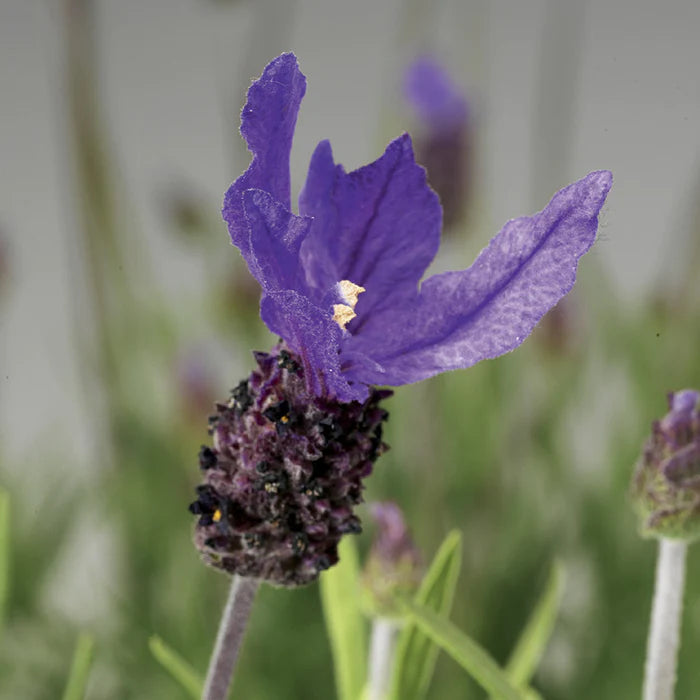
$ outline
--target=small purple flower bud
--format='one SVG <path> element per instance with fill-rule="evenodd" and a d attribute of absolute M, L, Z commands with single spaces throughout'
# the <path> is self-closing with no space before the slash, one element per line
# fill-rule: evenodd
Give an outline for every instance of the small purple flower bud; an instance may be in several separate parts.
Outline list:
<path fill-rule="evenodd" d="M 632 494 L 635 504 L 643 519 L 642 530 L 644 534 L 689 540 L 693 540 L 700 536 L 700 392 L 693 390 L 683 390 L 669 394 L 668 399 L 670 411 L 660 420 L 652 423 L 652 433 L 646 444 L 635 471 L 632 483 Z"/>
<path fill-rule="evenodd" d="M 376 533 L 363 575 L 363 581 L 366 593 L 367 605 L 374 616 L 390 617 L 399 613 L 394 608 L 393 597 L 397 594 L 412 594 L 418 587 L 421 580 L 423 569 L 421 556 L 411 537 L 399 507 L 393 502 L 374 503 L 370 511 L 377 526 Z"/>
<path fill-rule="evenodd" d="M 189 348 L 177 361 L 175 369 L 176 379 L 182 414 L 191 423 L 198 422 L 202 414 L 207 412 L 215 399 L 213 378 L 209 368 L 205 350 L 201 348 Z"/>
<path fill-rule="evenodd" d="M 294 586 L 308 583 L 338 561 L 337 544 L 344 534 L 361 532 L 360 522 L 352 510 L 362 499 L 363 479 L 371 473 L 374 460 L 388 448 L 381 440 L 382 424 L 388 415 L 378 404 L 392 392 L 373 389 L 365 402 L 338 402 L 308 393 L 302 363 L 282 344 L 269 353 L 255 353 L 258 369 L 233 389 L 229 402 L 219 403 L 210 423 L 213 447 L 203 446 L 198 457 L 204 483 L 197 488 L 198 499 L 190 505 L 190 511 L 198 517 L 194 539 L 205 563 L 231 573 L 258 578 L 280 586 Z"/>

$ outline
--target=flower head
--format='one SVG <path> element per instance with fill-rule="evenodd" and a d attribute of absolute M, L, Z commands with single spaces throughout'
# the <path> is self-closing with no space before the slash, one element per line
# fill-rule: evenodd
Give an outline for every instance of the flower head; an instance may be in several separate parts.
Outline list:
<path fill-rule="evenodd" d="M 573 286 L 578 260 L 594 243 L 599 213 L 613 179 L 608 171 L 594 172 L 557 193 L 542 213 L 509 221 L 467 270 L 442 273 L 420 281 L 439 248 L 441 209 L 435 193 L 427 186 L 424 169 L 415 163 L 410 136 L 404 135 L 393 141 L 378 160 L 349 174 L 334 162 L 329 142 L 323 140 L 313 153 L 306 182 L 299 198 L 299 215 L 291 212 L 289 160 L 294 127 L 306 84 L 292 53 L 274 59 L 249 91 L 240 129 L 253 155 L 249 168 L 226 192 L 223 213 L 231 236 L 263 290 L 260 315 L 270 330 L 282 337 L 302 363 L 309 393 L 343 402 L 367 400 L 371 385 L 402 385 L 498 356 L 519 346 L 540 319 Z M 348 305 L 341 291 L 344 281 L 364 289 L 355 302 L 352 318 L 334 319 L 337 305 Z"/>
<path fill-rule="evenodd" d="M 365 566 L 362 579 L 366 593 L 366 602 L 372 613 L 381 616 L 392 616 L 397 614 L 393 600 L 397 594 L 412 595 L 419 586 L 423 571 L 422 558 L 411 536 L 400 508 L 393 502 L 372 503 L 371 513 L 376 525 L 375 536 Z"/>
<path fill-rule="evenodd" d="M 642 530 L 644 534 L 685 539 L 694 539 L 700 536 L 700 392 L 693 390 L 682 390 L 668 395 L 669 411 L 661 420 L 652 423 L 652 433 L 647 441 L 636 468 L 632 482 L 632 498 L 642 518 Z"/>
<path fill-rule="evenodd" d="M 212 446 L 203 447 L 199 457 L 203 480 L 189 509 L 198 517 L 194 540 L 206 563 L 225 571 L 290 586 L 308 583 L 336 561 L 339 538 L 361 528 L 353 507 L 362 500 L 363 479 L 371 473 L 374 461 L 385 448 L 381 427 L 388 414 L 378 404 L 392 392 L 377 390 L 374 385 L 402 385 L 502 354 L 518 346 L 540 318 L 573 285 L 578 258 L 594 243 L 598 214 L 611 183 L 610 173 L 599 171 L 561 191 L 541 214 L 509 222 L 468 270 L 437 275 L 418 285 L 438 249 L 442 212 L 435 193 L 427 186 L 424 169 L 415 163 L 409 136 L 395 139 L 376 162 L 350 173 L 334 163 L 329 144 L 323 140 L 314 152 L 297 214 L 291 212 L 289 162 L 292 137 L 306 82 L 293 55 L 285 54 L 272 61 L 249 91 L 240 129 L 254 156 L 247 170 L 227 191 L 223 211 L 232 238 L 262 289 L 261 318 L 282 340 L 270 353 L 256 353 L 258 368 L 221 403 L 211 421 Z M 396 520 L 385 507 L 386 544 L 393 546 Z"/>
<path fill-rule="evenodd" d="M 217 404 L 217 411 L 211 420 L 212 447 L 203 446 L 198 459 L 204 482 L 197 489 L 197 499 L 189 508 L 198 518 L 194 540 L 205 562 L 226 572 L 263 579 L 276 585 L 293 586 L 308 583 L 338 561 L 337 544 L 344 534 L 361 532 L 360 522 L 352 510 L 362 499 L 362 479 L 371 473 L 374 461 L 387 448 L 382 439 L 382 424 L 388 414 L 377 405 L 392 392 L 373 389 L 366 403 L 340 403 L 308 395 L 303 369 L 282 345 L 267 353 L 256 353 L 257 369 L 234 389 L 228 402 Z"/>
<path fill-rule="evenodd" d="M 446 230 L 461 220 L 467 209 L 470 194 L 473 124 L 468 105 L 463 93 L 453 81 L 441 64 L 427 56 L 421 56 L 412 62 L 404 72 L 403 95 L 418 119 L 418 129 L 416 143 L 417 161 L 426 168 L 429 183 L 439 196 Z"/>

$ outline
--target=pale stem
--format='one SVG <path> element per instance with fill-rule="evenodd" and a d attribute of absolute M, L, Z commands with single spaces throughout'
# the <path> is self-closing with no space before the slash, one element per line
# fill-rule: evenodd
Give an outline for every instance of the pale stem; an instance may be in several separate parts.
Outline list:
<path fill-rule="evenodd" d="M 643 694 L 643 700 L 673 700 L 676 677 L 677 656 L 679 644 L 687 542 L 665 538 L 660 538 L 657 563 L 655 585 L 647 650 Z"/>
<path fill-rule="evenodd" d="M 391 619 L 377 617 L 373 619 L 372 627 L 369 660 L 368 700 L 384 700 L 388 692 L 393 664 L 397 626 Z"/>
<path fill-rule="evenodd" d="M 259 581 L 251 578 L 234 576 L 220 624 L 214 649 L 211 658 L 202 696 L 202 700 L 226 700 L 234 669 L 243 637 L 246 629 Z"/>

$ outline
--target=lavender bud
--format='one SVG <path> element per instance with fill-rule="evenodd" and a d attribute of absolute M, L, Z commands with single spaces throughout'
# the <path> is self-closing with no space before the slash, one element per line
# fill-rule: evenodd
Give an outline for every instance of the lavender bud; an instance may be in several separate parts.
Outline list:
<path fill-rule="evenodd" d="M 662 419 L 652 424 L 652 433 L 647 441 L 634 473 L 631 489 L 634 502 L 642 518 L 642 532 L 646 535 L 692 540 L 700 536 L 700 392 L 692 390 L 683 390 L 668 395 L 670 411 Z"/>
<path fill-rule="evenodd" d="M 391 617 L 400 614 L 395 609 L 393 599 L 396 594 L 412 595 L 420 584 L 423 571 L 421 556 L 412 539 L 400 509 L 394 502 L 373 503 L 371 512 L 377 526 L 375 537 L 363 573 L 366 604 L 372 616 Z"/>
<path fill-rule="evenodd" d="M 382 424 L 388 414 L 378 404 L 392 392 L 373 389 L 365 403 L 343 403 L 307 393 L 301 361 L 282 344 L 269 353 L 254 353 L 259 368 L 235 387 L 228 402 L 217 404 L 217 412 L 209 422 L 214 446 L 201 448 L 199 462 L 204 483 L 197 488 L 198 498 L 189 508 L 198 518 L 193 539 L 205 563 L 230 573 L 258 578 L 283 587 L 307 584 L 338 561 L 337 546 L 342 535 L 362 531 L 353 509 L 362 499 L 363 479 L 371 473 L 374 460 L 388 448 L 381 440 Z"/>
<path fill-rule="evenodd" d="M 407 67 L 404 77 L 404 96 L 415 113 L 420 126 L 414 140 L 416 151 L 417 161 L 426 168 L 429 183 L 439 196 L 443 211 L 443 222 L 446 230 L 461 222 L 467 209 L 471 186 L 470 168 L 472 159 L 473 123 L 468 103 L 462 91 L 439 62 L 429 56 L 420 56 Z"/>

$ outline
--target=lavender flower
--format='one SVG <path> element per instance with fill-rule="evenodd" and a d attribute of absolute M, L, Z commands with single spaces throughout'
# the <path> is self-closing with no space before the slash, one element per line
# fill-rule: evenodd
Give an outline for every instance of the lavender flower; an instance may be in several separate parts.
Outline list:
<path fill-rule="evenodd" d="M 690 540 L 700 536 L 700 392 L 693 390 L 682 390 L 668 395 L 669 411 L 661 420 L 652 423 L 652 433 L 646 444 L 635 471 L 632 483 L 632 496 L 642 519 L 642 529 L 645 534 Z"/>
<path fill-rule="evenodd" d="M 421 56 L 408 66 L 404 78 L 404 96 L 416 114 L 421 127 L 416 143 L 418 162 L 425 166 L 430 184 L 438 194 L 443 210 L 444 224 L 447 229 L 460 221 L 465 212 L 470 192 L 470 165 L 472 145 L 472 121 L 467 102 L 463 94 L 440 64 L 427 56 Z"/>
<path fill-rule="evenodd" d="M 591 247 L 595 238 L 598 214 L 611 185 L 611 173 L 599 170 L 558 192 L 542 213 L 509 221 L 469 269 L 436 275 L 419 284 L 439 245 L 441 210 L 436 196 L 426 184 L 424 169 L 415 164 L 409 135 L 403 135 L 391 143 L 378 161 L 348 174 L 333 161 L 329 142 L 321 141 L 312 157 L 306 184 L 300 196 L 299 217 L 290 211 L 289 158 L 292 136 L 306 82 L 292 54 L 285 54 L 271 62 L 249 91 L 240 129 L 254 155 L 250 166 L 226 193 L 223 212 L 231 236 L 263 290 L 260 315 L 271 331 L 279 335 L 302 360 L 309 389 L 316 395 L 333 397 L 340 401 L 366 400 L 371 384 L 403 385 L 449 370 L 468 367 L 483 359 L 494 358 L 519 346 L 546 311 L 573 287 L 578 259 Z M 342 282 L 349 282 L 363 289 L 346 326 L 333 316 L 335 307 L 353 307 Z"/>
<path fill-rule="evenodd" d="M 577 262 L 595 240 L 598 214 L 612 182 L 610 172 L 598 171 L 560 191 L 541 214 L 508 222 L 468 270 L 435 275 L 418 286 L 439 245 L 441 206 L 414 159 L 409 135 L 396 138 L 376 162 L 350 173 L 334 163 L 329 143 L 323 140 L 315 150 L 296 214 L 291 212 L 289 161 L 292 139 L 305 82 L 293 54 L 285 54 L 272 61 L 249 91 L 240 129 L 253 155 L 250 165 L 226 193 L 223 212 L 231 236 L 263 290 L 260 317 L 282 340 L 270 355 L 258 354 L 258 369 L 235 390 L 230 402 L 218 405 L 212 428 L 214 446 L 203 450 L 200 463 L 205 481 L 191 510 L 199 516 L 195 539 L 207 562 L 225 570 L 289 585 L 309 582 L 337 559 L 336 545 L 344 533 L 360 530 L 351 508 L 361 499 L 361 483 L 384 446 L 380 427 L 387 414 L 377 404 L 391 392 L 378 392 L 373 385 L 403 385 L 503 354 L 519 346 L 545 312 L 573 287 Z"/>
<path fill-rule="evenodd" d="M 413 594 L 420 584 L 423 571 L 422 558 L 411 536 L 399 507 L 393 502 L 372 503 L 371 514 L 377 528 L 370 552 L 366 562 L 363 574 L 363 583 L 368 594 L 367 601 L 374 615 L 383 616 L 392 616 L 398 614 L 394 607 L 393 599 L 396 594 Z"/>

